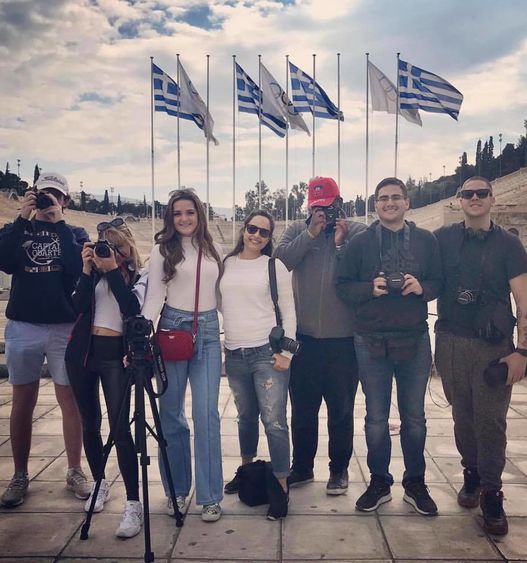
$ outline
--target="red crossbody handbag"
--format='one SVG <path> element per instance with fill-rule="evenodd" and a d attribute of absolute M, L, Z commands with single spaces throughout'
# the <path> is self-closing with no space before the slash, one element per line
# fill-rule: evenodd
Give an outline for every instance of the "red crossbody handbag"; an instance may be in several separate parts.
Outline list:
<path fill-rule="evenodd" d="M 194 314 L 192 328 L 191 332 L 183 330 L 157 329 L 155 337 L 164 361 L 183 361 L 190 360 L 193 356 L 196 350 L 197 329 L 200 277 L 202 250 L 200 249 L 198 254 L 196 280 Z"/>

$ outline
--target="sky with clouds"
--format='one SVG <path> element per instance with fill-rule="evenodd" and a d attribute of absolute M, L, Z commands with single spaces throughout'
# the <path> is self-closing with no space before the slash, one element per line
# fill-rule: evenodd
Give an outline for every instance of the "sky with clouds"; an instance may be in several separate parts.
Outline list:
<path fill-rule="evenodd" d="M 139 198 L 150 193 L 150 55 L 169 75 L 176 76 L 176 52 L 202 98 L 206 93 L 206 55 L 210 54 L 210 106 L 220 146 L 210 146 L 210 199 L 213 206 L 230 207 L 232 200 L 232 54 L 253 80 L 258 81 L 258 56 L 285 89 L 285 56 L 311 75 L 312 54 L 316 52 L 316 78 L 333 101 L 337 101 L 337 53 L 341 53 L 341 107 L 346 118 L 341 127 L 341 188 L 345 200 L 365 191 L 365 51 L 370 52 L 370 59 L 395 82 L 397 50 L 406 61 L 444 77 L 465 95 L 458 122 L 447 116 L 421 112 L 423 128 L 400 120 L 399 177 L 437 177 L 454 171 L 458 157 L 465 149 L 473 163 L 476 140 L 493 134 L 498 151 L 497 133 L 502 132 L 504 142 L 517 142 L 527 115 L 527 19 L 523 0 L 442 0 L 436 3 L 425 0 L 225 0 L 0 0 L 0 167 L 8 160 L 13 171 L 20 158 L 22 178 L 32 178 L 34 164 L 66 174 L 74 191 L 82 181 L 87 192 L 100 193 L 112 185 L 120 195 Z M 255 115 L 236 114 L 236 201 L 242 205 L 244 192 L 258 181 L 258 123 Z M 177 185 L 176 117 L 155 113 L 156 198 L 165 202 L 167 193 Z M 370 114 L 370 189 L 383 177 L 393 174 L 394 116 L 377 112 Z M 195 187 L 204 198 L 206 181 L 204 134 L 191 122 L 181 121 L 181 184 Z M 285 187 L 285 141 L 264 127 L 262 131 L 262 177 L 273 190 Z M 337 122 L 329 120 L 316 120 L 317 159 L 316 174 L 337 177 Z M 289 136 L 289 184 L 311 177 L 311 139 L 299 130 Z M 311 129 L 311 117 L 303 115 Z"/>

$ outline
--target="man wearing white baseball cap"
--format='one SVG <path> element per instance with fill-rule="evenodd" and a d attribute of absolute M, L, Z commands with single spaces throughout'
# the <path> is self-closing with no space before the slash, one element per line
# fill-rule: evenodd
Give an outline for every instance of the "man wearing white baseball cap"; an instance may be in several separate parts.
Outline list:
<path fill-rule="evenodd" d="M 68 379 L 64 362 L 64 353 L 76 316 L 72 306 L 71 295 L 82 269 L 81 251 L 83 243 L 89 239 L 86 230 L 66 225 L 62 211 L 69 201 L 68 183 L 63 175 L 53 172 L 44 172 L 39 177 L 33 190 L 29 190 L 23 198 L 19 217 L 12 223 L 0 230 L 0 270 L 12 275 L 12 285 L 6 310 L 5 349 L 9 380 L 13 387 L 10 429 L 14 466 L 14 476 L 1 498 L 1 506 L 12 507 L 23 503 L 29 485 L 28 462 L 31 443 L 33 413 L 39 393 L 39 384 L 44 358 L 54 383 L 56 397 L 62 412 L 64 438 L 68 464 L 66 486 L 79 498 L 88 498 L 90 487 L 80 466 L 82 443 L 81 419 Z"/>

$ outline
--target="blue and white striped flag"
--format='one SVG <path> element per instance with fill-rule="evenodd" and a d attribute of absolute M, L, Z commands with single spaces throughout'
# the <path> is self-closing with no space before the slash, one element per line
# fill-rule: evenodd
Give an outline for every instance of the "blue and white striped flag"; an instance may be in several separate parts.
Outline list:
<path fill-rule="evenodd" d="M 218 142 L 213 134 L 214 122 L 205 104 L 194 87 L 182 65 L 179 62 L 179 69 L 181 89 L 178 85 L 171 77 L 156 65 L 152 63 L 153 84 L 155 111 L 165 112 L 172 116 L 178 116 L 178 106 L 179 108 L 179 118 L 193 121 L 204 133 L 206 138 L 213 141 L 217 146 Z"/>
<path fill-rule="evenodd" d="M 236 64 L 237 93 L 238 103 L 238 110 L 242 112 L 255 114 L 260 116 L 261 123 L 269 128 L 280 137 L 284 137 L 286 133 L 287 123 L 279 112 L 273 113 L 263 110 L 264 104 L 260 111 L 260 106 L 262 98 L 262 92 L 254 82 L 237 62 Z"/>
<path fill-rule="evenodd" d="M 399 60 L 398 78 L 399 82 L 399 97 L 400 109 L 421 109 L 428 112 L 445 113 L 457 120 L 459 112 L 464 96 L 450 83 L 439 76 L 403 61 Z"/>
<path fill-rule="evenodd" d="M 295 108 L 298 112 L 314 112 L 315 116 L 320 118 L 335 119 L 339 119 L 339 110 L 329 98 L 325 91 L 315 82 L 313 87 L 313 79 L 289 61 L 289 66 L 292 88 L 292 97 Z M 344 122 L 344 114 L 340 110 L 340 120 Z"/>

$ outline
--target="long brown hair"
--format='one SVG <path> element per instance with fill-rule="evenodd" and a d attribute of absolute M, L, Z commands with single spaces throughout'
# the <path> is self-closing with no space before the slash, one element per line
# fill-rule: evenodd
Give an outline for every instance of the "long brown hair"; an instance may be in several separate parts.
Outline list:
<path fill-rule="evenodd" d="M 221 271 L 221 261 L 208 228 L 203 204 L 193 189 L 189 188 L 185 188 L 174 191 L 171 195 L 165 211 L 163 228 L 155 236 L 155 243 L 159 244 L 161 254 L 164 258 L 164 263 L 163 267 L 165 276 L 163 281 L 168 282 L 176 275 L 176 267 L 184 258 L 181 236 L 175 229 L 174 222 L 173 210 L 175 202 L 182 200 L 187 200 L 192 202 L 196 211 L 198 219 L 196 230 L 192 238 L 205 255 L 216 260 Z"/>
<path fill-rule="evenodd" d="M 270 235 L 269 240 L 265 247 L 261 250 L 261 254 L 271 257 L 273 250 L 273 234 L 275 226 L 273 217 L 265 210 L 257 210 L 250 213 L 246 218 L 239 232 L 239 236 L 236 244 L 234 248 L 226 257 L 224 261 L 231 256 L 236 256 L 242 252 L 244 248 L 243 235 L 247 226 L 255 216 L 262 216 L 269 220 L 271 234 Z"/>

